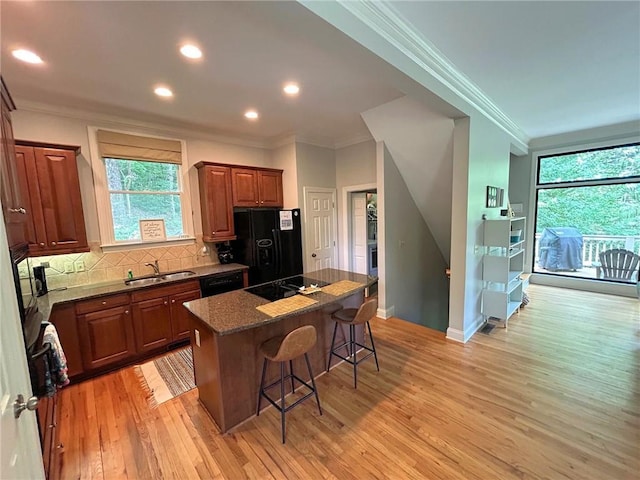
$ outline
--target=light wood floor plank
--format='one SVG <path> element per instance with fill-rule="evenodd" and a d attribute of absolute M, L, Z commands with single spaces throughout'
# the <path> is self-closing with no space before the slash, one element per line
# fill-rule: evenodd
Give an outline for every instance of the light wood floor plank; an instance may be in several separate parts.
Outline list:
<path fill-rule="evenodd" d="M 319 415 L 313 398 L 287 414 L 287 444 L 280 444 L 280 414 L 271 407 L 223 436 L 198 401 L 196 389 L 152 409 L 132 367 L 60 391 L 60 440 L 65 444 L 61 478 L 98 479 L 125 478 L 278 479 L 504 479 L 639 480 L 640 460 L 640 301 L 632 299 L 532 285 L 528 290 L 531 302 L 510 320 L 508 329 L 495 328 L 489 335 L 477 333 L 466 346 L 449 341 L 440 333 L 394 318 L 372 322 L 381 369 L 378 373 L 372 360 L 359 367 L 358 391 L 352 388 L 352 367 L 343 363 L 317 379 L 324 415 Z"/>

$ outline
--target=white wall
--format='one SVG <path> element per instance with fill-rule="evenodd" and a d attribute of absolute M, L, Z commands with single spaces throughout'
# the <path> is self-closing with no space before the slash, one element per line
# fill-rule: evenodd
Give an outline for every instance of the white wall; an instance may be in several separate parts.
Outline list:
<path fill-rule="evenodd" d="M 359 143 L 338 149 L 335 151 L 336 161 L 337 212 L 339 216 L 338 231 L 339 245 L 339 264 L 341 269 L 349 269 L 349 235 L 350 221 L 348 213 L 351 209 L 345 207 L 345 202 L 349 201 L 347 190 L 366 185 L 369 190 L 372 185 L 376 185 L 376 143 L 372 140 Z"/>
<path fill-rule="evenodd" d="M 200 161 L 207 161 L 242 165 L 263 166 L 278 168 L 280 157 L 273 158 L 266 149 L 190 137 L 179 131 L 173 131 L 167 127 L 146 125 L 143 127 L 133 119 L 121 119 L 117 121 L 106 121 L 98 116 L 91 118 L 91 114 L 85 114 L 80 118 L 31 111 L 24 109 L 18 109 L 11 114 L 16 139 L 74 145 L 80 145 L 82 153 L 78 159 L 78 166 L 86 228 L 89 242 L 100 242 L 97 219 L 95 195 L 91 165 L 87 126 L 93 126 L 126 130 L 136 133 L 164 136 L 186 140 L 186 155 L 189 171 L 189 181 L 195 233 L 202 234 L 197 170 L 191 166 Z M 297 199 L 297 189 L 295 194 L 288 188 L 285 192 L 285 202 L 295 203 Z M 293 173 L 286 171 L 285 175 L 295 177 L 295 168 Z"/>
<path fill-rule="evenodd" d="M 284 208 L 290 209 L 299 207 L 297 179 L 296 150 L 295 144 L 292 138 L 291 143 L 285 144 L 270 151 L 270 158 L 271 168 L 283 169 L 283 190 Z"/>
<path fill-rule="evenodd" d="M 304 187 L 311 187 L 336 188 L 336 168 L 335 151 L 329 148 L 317 146 L 299 142 L 296 142 L 295 146 L 296 152 L 297 177 L 299 201 L 300 206 L 304 206 L 304 195 L 303 191 Z"/>
<path fill-rule="evenodd" d="M 448 287 L 445 271 L 447 265 L 431 232 L 427 226 L 389 150 L 385 148 L 384 155 L 384 176 L 382 180 L 384 200 L 384 227 L 385 237 L 384 251 L 385 265 L 385 308 L 394 307 L 394 316 L 444 332 L 448 325 Z"/>
<path fill-rule="evenodd" d="M 511 145 L 508 136 L 491 122 L 478 114 L 470 118 L 457 120 L 454 132 L 454 163 L 453 172 L 454 178 L 452 204 L 451 294 L 450 322 L 446 337 L 465 343 L 482 324 L 483 320 L 480 312 L 482 287 L 482 253 L 477 247 L 483 244 L 483 214 L 490 218 L 499 218 L 499 208 L 486 208 L 486 185 L 508 189 L 509 162 Z"/>
<path fill-rule="evenodd" d="M 384 141 L 401 173 L 418 209 L 434 237 L 444 258 L 449 262 L 451 235 L 451 208 L 450 204 L 452 179 L 452 142 L 454 125 L 453 120 L 433 111 L 418 100 L 406 96 L 373 108 L 361 114 L 376 141 Z"/>

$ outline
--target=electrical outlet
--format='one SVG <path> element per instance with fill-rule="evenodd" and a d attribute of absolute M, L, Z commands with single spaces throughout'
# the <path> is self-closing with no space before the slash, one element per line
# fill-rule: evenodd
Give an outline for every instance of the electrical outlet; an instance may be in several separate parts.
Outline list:
<path fill-rule="evenodd" d="M 200 347 L 200 335 L 199 330 L 195 329 L 194 331 L 195 335 L 195 340 L 196 346 Z"/>
<path fill-rule="evenodd" d="M 44 261 L 40 263 L 40 267 L 41 266 L 45 268 L 49 268 L 50 266 L 50 262 L 46 261 Z"/>
<path fill-rule="evenodd" d="M 64 273 L 74 273 L 74 267 L 73 262 L 64 262 Z"/>
<path fill-rule="evenodd" d="M 75 263 L 75 271 L 78 272 L 84 272 L 85 270 L 85 266 L 84 261 L 80 260 L 77 260 Z"/>

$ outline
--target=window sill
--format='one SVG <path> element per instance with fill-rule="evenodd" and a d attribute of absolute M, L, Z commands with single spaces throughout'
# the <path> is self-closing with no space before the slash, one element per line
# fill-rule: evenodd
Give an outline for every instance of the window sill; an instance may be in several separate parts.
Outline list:
<path fill-rule="evenodd" d="M 139 241 L 135 242 L 121 242 L 114 244 L 105 244 L 101 245 L 102 253 L 124 251 L 150 248 L 165 247 L 184 245 L 191 245 L 195 243 L 195 237 L 188 237 L 162 241 L 151 241 L 143 242 Z"/>

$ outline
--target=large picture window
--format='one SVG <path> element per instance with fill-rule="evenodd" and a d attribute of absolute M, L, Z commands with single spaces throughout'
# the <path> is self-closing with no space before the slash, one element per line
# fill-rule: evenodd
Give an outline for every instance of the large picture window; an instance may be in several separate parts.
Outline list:
<path fill-rule="evenodd" d="M 640 254 L 640 144 L 625 145 L 559 154 L 539 156 L 536 189 L 536 212 L 534 272 L 629 283 L 637 283 Z"/>
<path fill-rule="evenodd" d="M 121 132 L 89 128 L 96 142 L 91 147 L 97 154 L 92 157 L 96 186 L 96 196 L 102 248 L 115 249 L 141 242 L 140 220 L 164 220 L 165 242 L 193 241 L 193 230 L 187 177 L 183 165 L 183 146 L 180 140 L 142 136 Z"/>
<path fill-rule="evenodd" d="M 176 164 L 105 158 L 105 162 L 115 242 L 140 240 L 139 220 L 148 219 L 164 219 L 167 238 L 179 238 L 183 236 L 182 211 L 180 193 L 180 166 Z"/>

